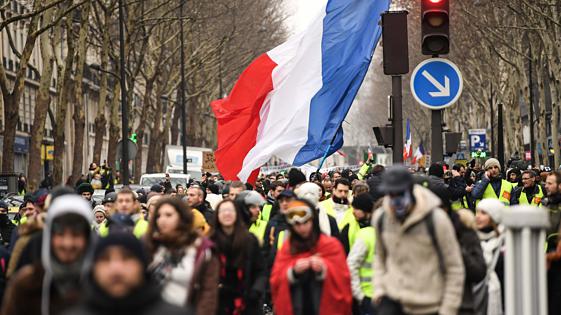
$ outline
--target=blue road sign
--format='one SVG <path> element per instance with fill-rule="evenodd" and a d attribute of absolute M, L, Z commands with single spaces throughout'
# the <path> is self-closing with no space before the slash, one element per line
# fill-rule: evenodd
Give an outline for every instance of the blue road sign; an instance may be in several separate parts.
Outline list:
<path fill-rule="evenodd" d="M 485 151 L 486 149 L 486 130 L 484 129 L 472 129 L 468 131 L 469 135 L 469 137 L 470 151 L 474 152 L 480 150 Z"/>
<path fill-rule="evenodd" d="M 447 59 L 437 58 L 431 58 L 420 63 L 413 72 L 411 79 L 411 90 L 414 97 L 419 104 L 433 110 L 443 109 L 452 105 L 458 100 L 461 95 L 463 88 L 463 79 L 461 73 L 456 65 Z"/>

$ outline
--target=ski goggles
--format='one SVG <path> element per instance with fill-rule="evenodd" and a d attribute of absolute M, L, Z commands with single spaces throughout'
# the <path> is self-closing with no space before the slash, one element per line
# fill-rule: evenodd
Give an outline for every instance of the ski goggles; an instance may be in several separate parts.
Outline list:
<path fill-rule="evenodd" d="M 287 221 L 290 225 L 301 224 L 308 222 L 312 217 L 312 210 L 306 203 L 299 201 L 294 201 L 289 204 L 286 214 L 285 214 Z"/>

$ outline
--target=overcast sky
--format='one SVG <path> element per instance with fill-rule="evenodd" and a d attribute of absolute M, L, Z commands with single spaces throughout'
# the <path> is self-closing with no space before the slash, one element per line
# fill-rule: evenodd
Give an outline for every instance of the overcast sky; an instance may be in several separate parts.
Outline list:
<path fill-rule="evenodd" d="M 304 29 L 319 9 L 317 8 L 326 0 L 284 0 L 286 6 L 286 10 L 288 17 L 286 22 L 289 29 L 292 33 L 298 32 Z"/>

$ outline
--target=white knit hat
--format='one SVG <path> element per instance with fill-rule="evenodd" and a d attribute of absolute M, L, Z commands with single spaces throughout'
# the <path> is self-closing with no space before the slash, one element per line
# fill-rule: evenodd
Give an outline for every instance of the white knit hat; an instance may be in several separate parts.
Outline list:
<path fill-rule="evenodd" d="M 497 199 L 483 199 L 477 204 L 476 209 L 477 210 L 483 211 L 487 213 L 496 224 L 500 224 L 502 220 L 502 216 L 503 212 L 505 209 L 505 205 Z"/>

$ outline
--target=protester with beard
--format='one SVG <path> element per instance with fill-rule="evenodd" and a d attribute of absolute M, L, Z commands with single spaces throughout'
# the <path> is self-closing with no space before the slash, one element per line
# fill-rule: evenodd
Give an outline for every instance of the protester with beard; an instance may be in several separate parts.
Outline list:
<path fill-rule="evenodd" d="M 240 209 L 230 200 L 224 200 L 217 205 L 216 212 L 216 228 L 211 238 L 216 244 L 221 264 L 219 288 L 219 294 L 218 315 L 251 314 L 260 314 L 260 309 L 262 305 L 262 297 L 265 290 L 267 278 L 266 279 L 264 262 L 261 258 L 259 243 L 256 237 L 248 231 Z"/>
<path fill-rule="evenodd" d="M 485 172 L 480 181 L 476 183 L 471 193 L 473 198 L 476 200 L 476 205 L 482 199 L 497 199 L 507 206 L 510 205 L 511 194 L 513 189 L 513 184 L 503 179 L 501 175 L 501 165 L 497 159 L 491 158 L 485 162 Z"/>
<path fill-rule="evenodd" d="M 353 199 L 352 205 L 355 217 L 361 228 L 357 233 L 355 242 L 347 258 L 347 262 L 350 271 L 353 297 L 359 305 L 359 315 L 367 315 L 374 314 L 372 303 L 373 288 L 372 287 L 373 265 L 375 245 L 375 231 L 371 224 L 372 213 L 374 205 L 372 197 L 368 193 L 364 193 L 357 196 Z"/>
<path fill-rule="evenodd" d="M 346 253 L 348 253 L 354 242 L 356 234 L 360 228 L 354 216 L 352 208 L 350 206 L 348 198 L 351 186 L 348 180 L 341 178 L 336 181 L 333 189 L 333 193 L 331 198 L 320 203 L 320 208 L 328 214 L 336 219 L 339 231 L 339 237 L 344 247 Z"/>
<path fill-rule="evenodd" d="M 351 314 L 352 308 L 352 296 L 350 284 L 350 275 L 345 260 L 345 254 L 339 241 L 322 233 L 319 228 L 318 219 L 313 205 L 305 200 L 294 200 L 288 206 L 286 217 L 290 227 L 290 236 L 277 254 L 270 280 L 275 314 L 314 315 L 342 315 Z"/>
<path fill-rule="evenodd" d="M 183 201 L 172 197 L 161 198 L 157 204 L 152 219 L 150 223 L 146 241 L 153 258 L 150 264 L 149 269 L 162 287 L 162 297 L 169 303 L 183 307 L 192 307 L 198 315 L 215 315 L 217 307 L 218 284 L 220 264 L 212 242 L 198 234 L 194 227 L 194 220 L 192 211 Z"/>

